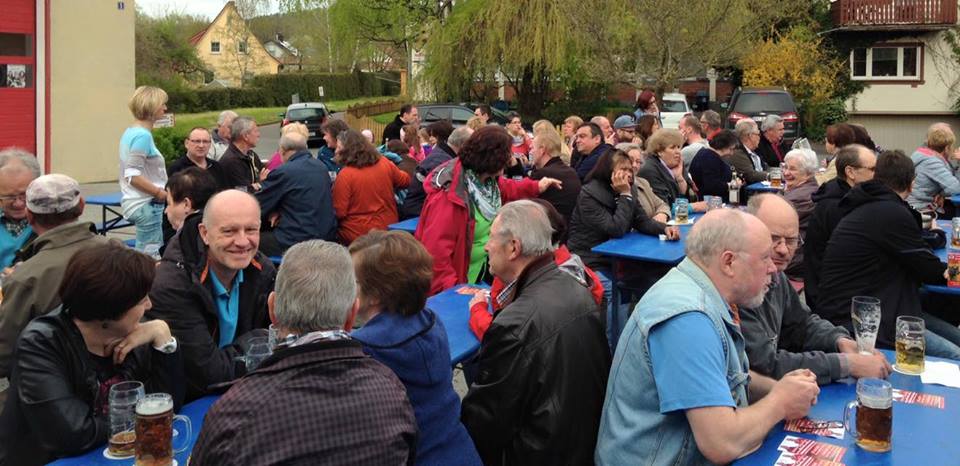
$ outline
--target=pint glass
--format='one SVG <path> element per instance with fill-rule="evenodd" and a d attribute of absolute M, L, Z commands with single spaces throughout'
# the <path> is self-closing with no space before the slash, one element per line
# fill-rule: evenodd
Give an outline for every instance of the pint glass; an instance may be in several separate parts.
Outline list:
<path fill-rule="evenodd" d="M 771 168 L 768 174 L 769 181 L 772 188 L 783 188 L 782 179 L 782 173 L 781 169 L 777 168 Z"/>
<path fill-rule="evenodd" d="M 192 433 L 191 421 L 186 417 L 173 414 L 174 405 L 171 395 L 163 393 L 154 393 L 146 396 L 137 403 L 136 410 L 136 431 L 135 466 L 169 466 L 173 464 L 173 454 L 185 450 Z M 186 426 L 186 435 L 181 436 L 184 440 L 184 447 L 174 451 L 172 441 L 174 420 L 182 421 Z"/>
<path fill-rule="evenodd" d="M 857 445 L 866 450 L 876 452 L 885 452 L 891 450 L 892 426 L 892 387 L 890 383 L 882 379 L 870 378 L 861 378 L 857 384 L 857 400 L 848 403 L 844 412 L 844 424 L 846 429 L 855 438 Z M 856 410 L 855 432 L 851 427 L 850 422 L 850 410 Z"/>
<path fill-rule="evenodd" d="M 108 440 L 108 455 L 119 458 L 133 456 L 136 436 L 135 431 L 135 409 L 138 401 L 144 397 L 144 387 L 142 383 L 137 381 L 119 382 L 109 388 L 108 398 L 110 429 L 110 436 Z"/>
<path fill-rule="evenodd" d="M 925 348 L 925 322 L 921 317 L 898 316 L 896 323 L 896 367 L 898 371 L 908 374 L 918 375 L 924 371 Z"/>
<path fill-rule="evenodd" d="M 851 311 L 852 322 L 858 349 L 861 354 L 872 354 L 875 344 L 881 321 L 881 307 L 880 300 L 874 297 L 862 296 L 856 296 L 852 298 Z"/>

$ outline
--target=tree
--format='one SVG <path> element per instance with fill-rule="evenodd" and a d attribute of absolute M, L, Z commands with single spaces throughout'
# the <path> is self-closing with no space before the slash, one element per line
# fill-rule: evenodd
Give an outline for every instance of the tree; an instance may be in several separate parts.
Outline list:
<path fill-rule="evenodd" d="M 205 66 L 188 42 L 188 38 L 196 31 L 205 27 L 207 23 L 205 19 L 180 13 L 167 12 L 164 16 L 157 18 L 150 17 L 138 8 L 135 13 L 135 48 L 136 78 L 137 84 L 152 84 L 167 88 L 182 87 L 197 74 L 205 70 Z"/>

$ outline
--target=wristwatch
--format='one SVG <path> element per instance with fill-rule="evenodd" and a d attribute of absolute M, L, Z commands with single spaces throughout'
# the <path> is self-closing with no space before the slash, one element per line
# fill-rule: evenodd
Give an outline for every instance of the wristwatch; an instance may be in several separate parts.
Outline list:
<path fill-rule="evenodd" d="M 170 354 L 175 352 L 178 347 L 178 343 L 175 337 L 171 336 L 171 337 L 167 342 L 162 345 L 152 347 L 156 350 L 161 352 L 165 354 Z"/>

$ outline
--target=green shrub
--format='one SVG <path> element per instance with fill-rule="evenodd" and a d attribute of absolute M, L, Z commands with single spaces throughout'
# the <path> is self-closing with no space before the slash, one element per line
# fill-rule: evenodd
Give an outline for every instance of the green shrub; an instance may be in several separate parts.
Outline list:
<path fill-rule="evenodd" d="M 173 127 L 169 128 L 158 128 L 153 130 L 153 134 L 154 142 L 157 148 L 163 156 L 167 165 L 179 158 L 185 151 L 183 142 L 186 138 L 190 128 L 180 128 Z"/>

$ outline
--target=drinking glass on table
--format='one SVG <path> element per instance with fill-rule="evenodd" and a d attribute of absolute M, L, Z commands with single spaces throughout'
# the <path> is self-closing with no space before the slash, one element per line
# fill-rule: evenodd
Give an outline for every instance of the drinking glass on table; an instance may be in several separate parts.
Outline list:
<path fill-rule="evenodd" d="M 134 454 L 136 436 L 135 431 L 135 409 L 138 401 L 145 396 L 144 385 L 138 381 L 119 382 L 111 387 L 108 393 L 108 403 L 110 428 L 108 442 L 108 454 L 117 458 L 129 457 Z"/>
<path fill-rule="evenodd" d="M 891 450 L 892 426 L 892 385 L 885 380 L 873 378 L 862 378 L 858 380 L 856 393 L 857 399 L 847 404 L 844 411 L 844 428 L 853 435 L 857 445 L 866 450 L 874 452 L 885 452 Z M 856 409 L 855 426 L 852 430 L 850 423 L 850 411 Z"/>
<path fill-rule="evenodd" d="M 863 296 L 857 296 L 852 298 L 851 311 L 852 322 L 859 353 L 864 354 L 872 354 L 873 352 L 880 325 L 881 317 L 881 304 L 878 298 Z"/>
<path fill-rule="evenodd" d="M 272 354 L 273 348 L 270 346 L 269 337 L 255 337 L 250 340 L 248 348 L 244 357 L 247 371 L 252 371 L 257 368 L 260 364 Z"/>
<path fill-rule="evenodd" d="M 782 182 L 782 170 L 779 168 L 771 168 L 768 174 L 768 179 L 772 188 L 778 188 L 778 189 L 783 187 Z"/>
<path fill-rule="evenodd" d="M 904 374 L 920 375 L 924 371 L 925 349 L 925 322 L 921 317 L 905 316 L 898 316 L 896 323 L 896 369 Z"/>
<path fill-rule="evenodd" d="M 135 466 L 169 466 L 173 464 L 173 454 L 183 452 L 189 445 L 189 440 L 192 434 L 192 425 L 190 419 L 185 416 L 173 414 L 174 404 L 171 395 L 164 393 L 155 393 L 146 396 L 139 401 L 136 406 L 136 431 Z M 186 435 L 181 436 L 184 440 L 184 445 L 178 449 L 173 449 L 173 425 L 174 421 L 182 421 L 186 426 Z"/>

